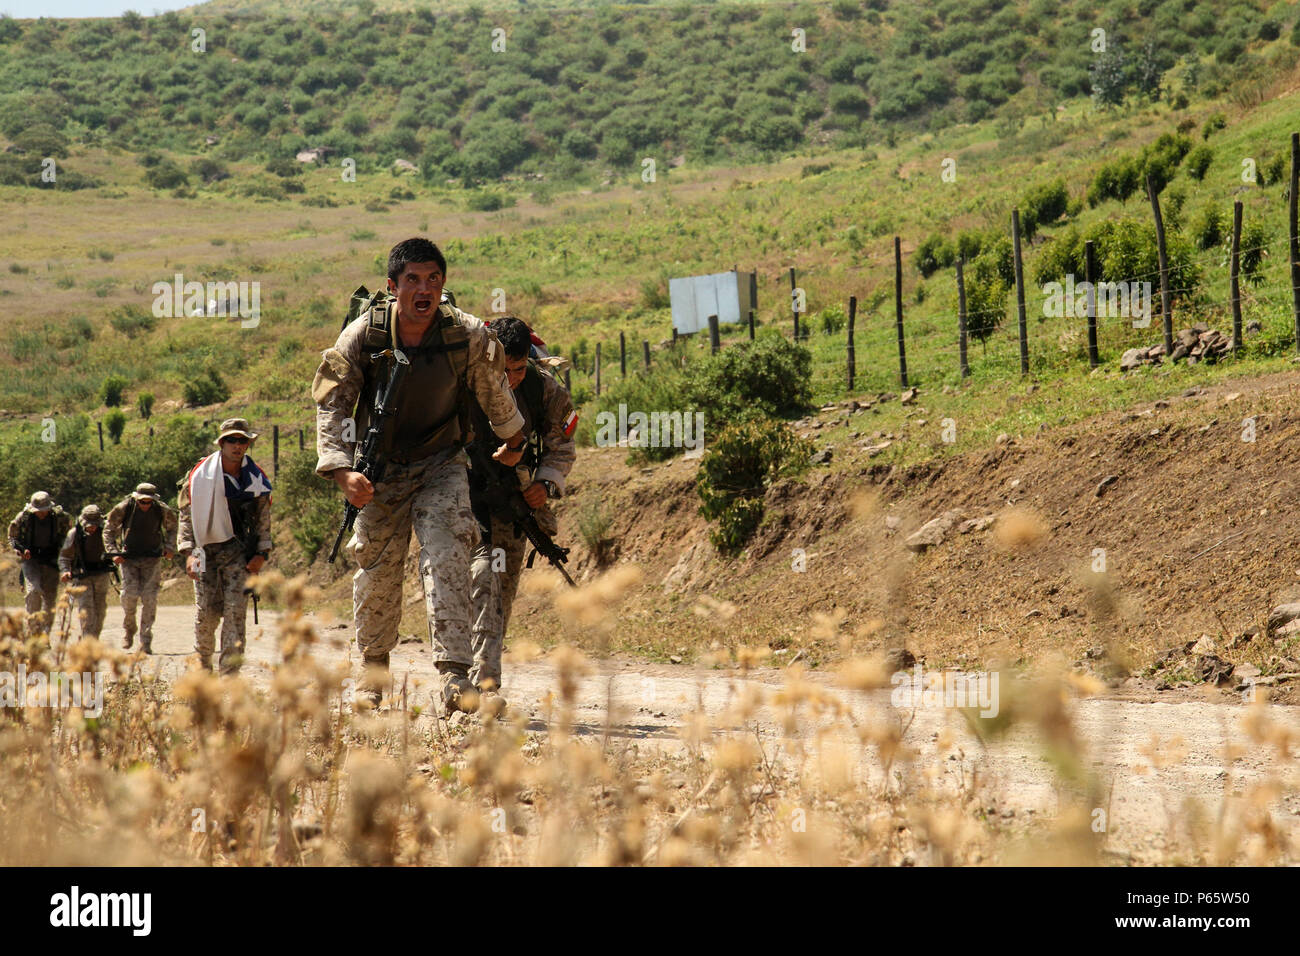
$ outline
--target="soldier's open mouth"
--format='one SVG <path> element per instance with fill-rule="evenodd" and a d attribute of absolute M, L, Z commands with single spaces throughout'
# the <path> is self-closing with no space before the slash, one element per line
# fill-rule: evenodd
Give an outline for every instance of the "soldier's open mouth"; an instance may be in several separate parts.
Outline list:
<path fill-rule="evenodd" d="M 414 300 L 414 306 L 417 312 L 422 312 L 428 311 L 433 307 L 432 299 L 422 298 Z"/>

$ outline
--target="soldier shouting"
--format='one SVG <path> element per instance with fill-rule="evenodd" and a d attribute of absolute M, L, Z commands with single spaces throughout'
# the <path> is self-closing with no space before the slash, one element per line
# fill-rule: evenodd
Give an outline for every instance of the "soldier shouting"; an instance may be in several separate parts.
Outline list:
<path fill-rule="evenodd" d="M 394 298 L 352 321 L 324 354 L 312 388 L 317 407 L 318 474 L 335 480 L 350 503 L 361 509 L 347 549 L 358 565 L 353 584 L 355 627 L 366 673 L 363 691 L 377 704 L 388 677 L 389 654 L 397 642 L 402 606 L 402 574 L 413 528 L 420 545 L 419 565 L 435 664 L 442 677 L 443 706 L 472 712 L 478 703 L 467 673 L 471 665 L 469 567 L 476 529 L 470 506 L 463 446 L 469 437 L 468 398 L 472 394 L 486 413 L 493 433 L 507 441 L 492 456 L 512 468 L 521 458 L 525 441 L 521 428 L 523 421 L 504 377 L 504 350 L 481 320 L 441 301 L 447 263 L 439 248 L 426 238 L 412 238 L 393 246 L 388 259 L 388 290 Z M 384 478 L 375 485 L 354 468 L 353 438 L 362 435 L 372 414 L 377 382 L 382 381 L 397 348 L 410 362 L 381 451 L 385 464 Z"/>

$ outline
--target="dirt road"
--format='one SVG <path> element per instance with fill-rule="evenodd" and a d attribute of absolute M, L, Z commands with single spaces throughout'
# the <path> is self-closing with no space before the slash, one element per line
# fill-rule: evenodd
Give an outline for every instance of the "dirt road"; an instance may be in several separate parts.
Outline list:
<path fill-rule="evenodd" d="M 1242 727 L 1250 708 L 1208 702 L 1142 703 L 1110 699 L 1075 699 L 1066 704 L 1072 731 L 1102 785 L 1104 821 L 1110 853 L 1124 861 L 1169 860 L 1171 850 L 1190 836 L 1203 845 L 1205 827 L 1225 809 L 1240 809 L 1254 788 L 1271 780 L 1282 785 L 1263 802 L 1293 847 L 1300 846 L 1300 793 L 1296 759 L 1280 757 L 1276 746 L 1252 743 Z M 811 682 L 842 697 L 860 727 L 908 724 L 903 740 L 917 758 L 894 769 L 906 774 L 936 772 L 940 787 L 968 787 L 975 772 L 982 781 L 978 802 L 1011 829 L 1054 817 L 1068 797 L 1032 722 L 1016 723 L 1008 734 L 984 744 L 973 733 L 958 710 L 942 706 L 892 707 L 890 689 L 854 693 L 834 688 L 831 675 L 811 675 Z M 723 671 L 657 665 L 613 657 L 591 662 L 593 674 L 580 681 L 576 732 L 589 735 L 609 734 L 618 744 L 680 751 L 679 729 L 697 712 L 717 719 L 743 692 L 761 691 L 767 698 L 785 684 L 785 673 L 768 667 L 745 679 Z M 150 669 L 171 680 L 183 672 L 192 649 L 192 610 L 175 606 L 160 608 Z M 554 668 L 546 660 L 506 666 L 505 691 L 512 705 L 530 715 L 529 731 L 544 732 L 545 699 L 556 687 Z M 426 708 L 435 675 L 426 644 L 400 644 L 393 655 L 393 675 L 399 686 L 404 678 Z M 259 685 L 267 684 L 276 659 L 276 612 L 266 612 L 259 628 L 250 624 L 246 677 Z M 814 739 L 817 721 L 804 719 L 794 738 L 786 737 L 777 713 L 765 707 L 755 726 L 771 759 L 780 762 Z M 323 640 L 316 653 L 326 659 L 356 658 L 349 625 L 317 620 Z M 839 730 L 832 733 L 862 755 L 852 772 L 863 786 L 884 783 L 877 754 Z M 1300 715 L 1294 707 L 1264 706 L 1266 718 L 1300 736 Z M 120 647 L 120 614 L 111 613 L 102 638 Z M 1003 707 L 1017 698 L 1003 687 Z"/>

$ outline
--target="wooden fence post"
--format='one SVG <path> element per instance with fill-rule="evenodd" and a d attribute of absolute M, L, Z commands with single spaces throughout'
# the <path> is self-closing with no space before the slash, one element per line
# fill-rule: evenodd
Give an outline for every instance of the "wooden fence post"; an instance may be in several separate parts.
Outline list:
<path fill-rule="evenodd" d="M 895 295 L 897 338 L 899 354 L 900 380 L 902 388 L 906 389 L 908 385 L 905 348 L 903 314 L 901 248 L 901 238 L 895 235 L 894 240 L 895 270 Z"/>
<path fill-rule="evenodd" d="M 650 348 L 648 340 L 643 340 L 643 357 L 644 367 L 646 371 L 649 371 L 651 364 L 651 357 Z"/>
<path fill-rule="evenodd" d="M 594 370 L 595 376 L 595 395 L 598 397 L 601 391 L 601 344 L 598 342 L 595 349 L 595 366 Z"/>
<path fill-rule="evenodd" d="M 956 264 L 956 269 L 958 296 L 959 344 L 959 370 L 962 378 L 968 377 L 970 373 L 968 362 L 968 339 L 967 326 L 966 295 L 964 281 L 964 258 L 958 257 Z"/>
<path fill-rule="evenodd" d="M 302 451 L 304 450 L 304 431 L 301 427 L 298 430 L 298 438 L 299 450 Z"/>
<path fill-rule="evenodd" d="M 1029 375 L 1029 365 L 1027 331 L 1027 321 L 1024 292 L 1023 269 L 1021 251 L 1021 229 L 1018 209 L 1013 209 L 1012 218 L 1014 265 L 1014 272 L 1018 313 L 1018 321 L 1021 375 Z"/>
<path fill-rule="evenodd" d="M 717 315 L 709 315 L 707 319 L 710 340 L 711 354 L 716 355 L 720 347 L 720 339 L 719 320 Z"/>
<path fill-rule="evenodd" d="M 1085 245 L 1085 281 L 1088 285 L 1086 312 L 1087 326 L 1088 350 L 1090 369 L 1096 369 L 1099 365 L 1096 305 L 1097 300 L 1095 287 L 1097 275 L 1095 263 L 1095 249 L 1093 240 L 1086 240 Z"/>
<path fill-rule="evenodd" d="M 797 343 L 800 337 L 799 316 L 797 299 L 795 293 L 796 287 L 796 272 L 794 267 L 791 267 L 789 271 L 791 294 L 791 304 L 793 316 L 794 339 Z"/>
<path fill-rule="evenodd" d="M 1156 231 L 1158 259 L 1160 273 L 1161 295 L 1165 353 L 1166 360 L 1173 349 L 1172 338 L 1172 321 L 1171 298 L 1169 287 L 1169 274 L 1164 227 L 1157 193 L 1152 175 L 1148 173 L 1146 179 L 1147 190 L 1152 208 Z"/>
<path fill-rule="evenodd" d="M 566 391 L 572 393 L 571 384 L 570 369 L 566 368 L 564 372 L 564 382 Z"/>
<path fill-rule="evenodd" d="M 1300 350 L 1300 235 L 1297 228 L 1298 190 L 1300 190 L 1300 133 L 1293 132 L 1291 136 L 1291 171 L 1289 189 L 1289 207 L 1290 269 L 1293 297 L 1293 310 L 1297 344 L 1297 349 Z"/>
<path fill-rule="evenodd" d="M 625 333 L 621 330 L 619 335 L 620 353 L 620 371 L 622 379 L 626 380 L 626 348 Z"/>
<path fill-rule="evenodd" d="M 273 424 L 273 476 L 278 478 L 279 446 L 279 429 L 278 424 Z"/>
<path fill-rule="evenodd" d="M 750 341 L 753 341 L 755 337 L 755 309 L 750 309 L 748 313 L 748 332 Z"/>
<path fill-rule="evenodd" d="M 1239 200 L 1234 202 L 1233 217 L 1233 229 L 1231 243 L 1230 274 L 1230 296 L 1233 321 L 1233 330 L 1234 352 L 1238 354 L 1242 351 L 1242 339 L 1243 335 L 1239 280 L 1240 239 L 1242 230 L 1243 203 Z"/>
<path fill-rule="evenodd" d="M 856 296 L 850 296 L 849 300 L 847 330 L 847 387 L 850 392 L 854 391 L 855 377 L 855 324 L 857 304 Z"/>
<path fill-rule="evenodd" d="M 104 451 L 103 426 L 102 421 L 97 422 L 98 432 L 99 446 L 101 453 Z"/>

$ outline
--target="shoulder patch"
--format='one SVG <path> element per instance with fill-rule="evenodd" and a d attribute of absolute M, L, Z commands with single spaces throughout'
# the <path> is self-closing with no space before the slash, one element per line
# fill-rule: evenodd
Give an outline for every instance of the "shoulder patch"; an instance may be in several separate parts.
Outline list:
<path fill-rule="evenodd" d="M 572 410 L 564 421 L 563 432 L 566 438 L 571 437 L 575 430 L 578 422 L 578 414 L 576 410 Z"/>

